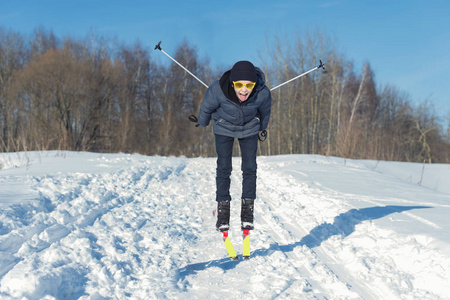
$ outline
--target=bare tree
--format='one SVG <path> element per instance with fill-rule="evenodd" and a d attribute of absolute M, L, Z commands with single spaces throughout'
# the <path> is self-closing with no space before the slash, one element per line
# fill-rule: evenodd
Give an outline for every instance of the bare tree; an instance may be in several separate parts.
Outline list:
<path fill-rule="evenodd" d="M 197 113 L 206 89 L 177 65 L 158 64 L 151 59 L 150 51 L 139 42 L 129 45 L 122 44 L 116 40 L 110 41 L 91 32 L 87 37 L 79 39 L 65 37 L 60 40 L 51 32 L 39 27 L 27 41 L 20 34 L 0 28 L 0 151 L 60 149 L 100 151 L 122 151 L 164 155 L 215 156 L 212 129 L 195 128 L 187 119 L 188 115 Z M 450 151 L 449 128 L 444 129 L 429 105 L 413 106 L 408 94 L 390 86 L 378 87 L 368 62 L 360 72 L 336 50 L 336 45 L 325 35 L 316 29 L 293 40 L 276 36 L 269 40 L 266 52 L 260 53 L 261 65 L 268 86 L 275 86 L 309 69 L 321 59 L 327 64 L 327 73 L 313 72 L 272 92 L 272 114 L 267 142 L 259 144 L 260 154 L 311 153 L 357 158 L 429 162 L 449 162 Z M 208 59 L 199 59 L 195 48 L 184 40 L 175 52 L 175 59 L 209 84 L 218 79 L 225 70 L 210 67 Z"/>
<path fill-rule="evenodd" d="M 5 151 L 18 151 L 17 138 L 18 123 L 17 116 L 14 115 L 14 102 L 12 102 L 11 91 L 13 75 L 18 70 L 23 67 L 26 61 L 26 51 L 24 39 L 20 34 L 12 31 L 8 31 L 0 27 L 0 150 Z"/>

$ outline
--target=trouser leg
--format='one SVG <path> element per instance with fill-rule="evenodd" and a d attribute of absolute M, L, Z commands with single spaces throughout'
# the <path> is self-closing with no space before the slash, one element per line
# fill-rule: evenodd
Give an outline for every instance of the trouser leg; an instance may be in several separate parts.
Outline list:
<path fill-rule="evenodd" d="M 250 230 L 254 229 L 253 221 L 254 217 L 254 201 L 256 197 L 256 191 L 257 167 L 256 158 L 258 142 L 257 135 L 249 138 L 239 140 L 240 144 L 242 160 L 241 168 L 243 176 L 242 192 L 241 211 L 241 228 Z"/>
<path fill-rule="evenodd" d="M 220 135 L 215 135 L 215 140 L 217 156 L 216 183 L 216 201 L 231 201 L 230 190 L 230 177 L 232 170 L 232 153 L 234 138 Z"/>
<path fill-rule="evenodd" d="M 239 139 L 242 160 L 241 167 L 243 177 L 242 188 L 242 199 L 256 199 L 256 190 L 257 168 L 257 164 L 256 160 L 257 152 L 258 140 L 258 136 L 257 135 L 243 139 Z"/>

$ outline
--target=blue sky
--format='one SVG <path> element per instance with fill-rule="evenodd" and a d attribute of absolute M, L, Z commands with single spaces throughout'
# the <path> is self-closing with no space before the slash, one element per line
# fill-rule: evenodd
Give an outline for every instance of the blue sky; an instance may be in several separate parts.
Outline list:
<path fill-rule="evenodd" d="M 286 37 L 300 35 L 308 30 L 317 29 L 337 41 L 339 51 L 360 70 L 364 61 L 368 61 L 375 73 L 377 83 L 382 85 L 389 84 L 409 93 L 414 103 L 421 103 L 428 98 L 438 114 L 446 118 L 450 113 L 450 0 L 381 0 L 375 1 L 353 0 L 283 0 L 209 1 L 187 0 L 181 1 L 165 0 L 131 1 L 81 0 L 75 1 L 55 0 L 23 1 L 0 0 L 0 25 L 27 35 L 40 26 L 52 30 L 58 36 L 87 37 L 91 31 L 106 37 L 116 37 L 121 41 L 132 43 L 138 39 L 152 51 L 155 44 L 161 40 L 163 49 L 171 55 L 185 38 L 192 46 L 196 47 L 201 58 L 208 57 L 212 65 L 225 68 L 242 59 L 247 59 L 259 64 L 257 51 L 265 48 L 267 39 L 275 36 Z M 153 59 L 164 62 L 169 59 L 157 51 L 151 53 Z M 311 62 L 312 68 L 318 62 Z"/>

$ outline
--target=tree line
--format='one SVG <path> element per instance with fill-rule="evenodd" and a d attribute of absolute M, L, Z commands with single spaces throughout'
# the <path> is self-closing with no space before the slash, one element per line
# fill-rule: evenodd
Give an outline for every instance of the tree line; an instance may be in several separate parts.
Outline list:
<path fill-rule="evenodd" d="M 131 45 L 89 34 L 86 38 L 60 37 L 40 27 L 29 37 L 0 26 L 0 152 L 40 150 L 63 150 L 109 152 L 136 152 L 149 155 L 215 156 L 214 139 L 211 127 L 197 128 L 186 118 L 191 114 L 197 114 L 206 88 L 175 64 L 162 65 L 153 57 L 161 54 L 136 42 Z M 349 158 L 419 162 L 450 163 L 450 128 L 443 128 L 432 108 L 426 103 L 414 107 L 409 95 L 392 86 L 380 86 L 376 84 L 375 75 L 368 62 L 359 70 L 337 50 L 334 42 L 320 32 L 311 32 L 301 36 L 297 36 L 289 41 L 275 37 L 267 41 L 267 47 L 259 56 L 260 64 L 254 62 L 265 74 L 268 87 L 272 87 L 312 68 L 322 59 L 326 64 L 326 72 L 315 71 L 272 92 L 272 112 L 267 141 L 260 143 L 259 155 L 269 155 L 304 153 L 337 156 Z M 173 55 L 175 59 L 209 85 L 227 70 L 211 66 L 207 58 L 200 59 L 194 46 L 183 40 Z"/>

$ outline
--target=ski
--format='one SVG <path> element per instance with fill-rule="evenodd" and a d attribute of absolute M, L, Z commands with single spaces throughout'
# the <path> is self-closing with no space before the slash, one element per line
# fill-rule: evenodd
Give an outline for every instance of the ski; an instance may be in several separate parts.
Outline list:
<path fill-rule="evenodd" d="M 223 231 L 223 237 L 224 243 L 230 258 L 233 261 L 239 260 L 239 258 L 236 253 L 232 244 L 228 236 L 228 232 L 227 231 Z"/>
<path fill-rule="evenodd" d="M 244 229 L 243 232 L 243 259 L 245 260 L 249 260 L 250 258 L 250 240 L 249 229 Z"/>

